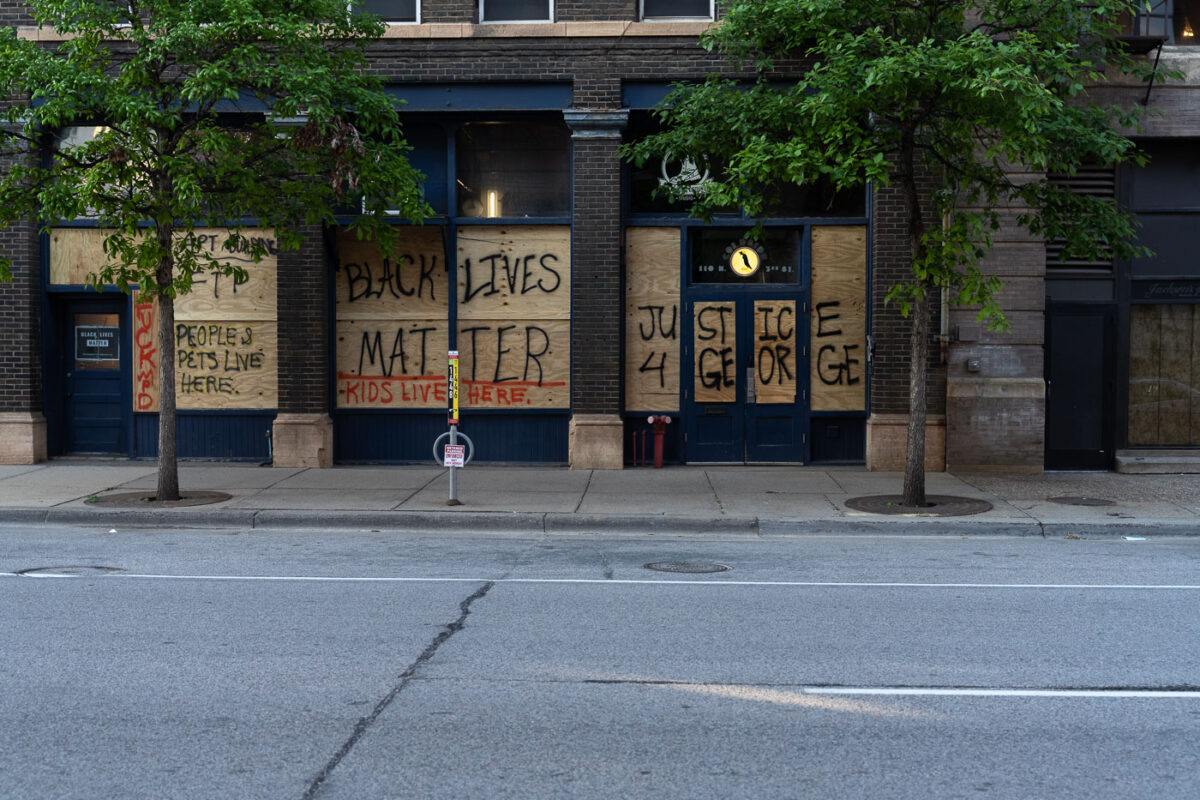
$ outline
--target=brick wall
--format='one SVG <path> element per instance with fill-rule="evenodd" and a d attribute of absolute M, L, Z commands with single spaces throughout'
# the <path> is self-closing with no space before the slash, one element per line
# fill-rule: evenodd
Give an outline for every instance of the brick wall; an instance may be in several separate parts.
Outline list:
<path fill-rule="evenodd" d="M 329 405 L 329 367 L 331 360 L 329 341 L 329 289 L 325 241 L 320 227 L 312 226 L 303 229 L 304 242 L 299 250 L 281 253 L 278 259 L 278 331 L 279 413 L 327 413 Z"/>
<path fill-rule="evenodd" d="M 884 300 L 891 286 L 911 278 L 911 262 L 907 234 L 906 216 L 900 191 L 894 187 L 879 187 L 874 194 L 874 225 L 872 231 L 872 302 L 873 306 L 871 328 L 874 344 L 871 383 L 871 411 L 875 414 L 907 414 L 909 406 L 909 342 L 910 320 L 902 317 L 898 304 L 885 304 Z M 936 340 L 931 343 L 928 370 L 927 414 L 941 414 L 945 413 L 945 368 L 940 362 L 940 352 Z M 939 329 L 939 297 L 932 297 L 931 331 L 935 336 Z M 924 181 L 921 189 L 927 193 L 932 189 L 932 182 Z"/>
<path fill-rule="evenodd" d="M 0 250 L 12 263 L 12 284 L 0 283 L 0 340 L 5 344 L 0 350 L 0 412 L 40 411 L 42 407 L 41 334 L 41 303 L 42 281 L 39 238 L 35 225 L 28 223 L 0 229 Z M 0 169 L 6 169 L 12 160 L 0 158 Z"/>

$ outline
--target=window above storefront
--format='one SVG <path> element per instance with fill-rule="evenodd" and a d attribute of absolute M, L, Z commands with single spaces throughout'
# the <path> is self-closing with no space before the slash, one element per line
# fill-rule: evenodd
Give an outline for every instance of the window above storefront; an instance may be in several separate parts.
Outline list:
<path fill-rule="evenodd" d="M 548 22 L 553 20 L 553 0 L 480 0 L 480 22 Z"/>
<path fill-rule="evenodd" d="M 490 122 L 464 124 L 459 128 L 456 140 L 457 215 L 461 217 L 502 218 L 565 217 L 570 215 L 570 141 L 568 129 L 562 124 Z"/>
<path fill-rule="evenodd" d="M 1196 27 L 1200 24 L 1200 0 L 1147 0 L 1143 9 L 1134 20 L 1133 35 L 1141 37 L 1159 37 L 1169 44 L 1182 45 L 1200 45 L 1200 39 L 1197 35 Z"/>
<path fill-rule="evenodd" d="M 641 0 L 641 18 L 648 21 L 663 20 L 713 20 L 713 0 Z"/>
<path fill-rule="evenodd" d="M 401 23 L 420 23 L 420 15 L 419 0 L 350 0 L 350 7 L 352 12 L 373 14 L 382 17 L 385 22 L 394 24 Z"/>

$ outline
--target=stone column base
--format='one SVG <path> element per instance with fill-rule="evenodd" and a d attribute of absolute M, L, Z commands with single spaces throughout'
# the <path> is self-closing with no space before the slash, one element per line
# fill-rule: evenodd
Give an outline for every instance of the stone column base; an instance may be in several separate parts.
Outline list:
<path fill-rule="evenodd" d="M 276 417 L 273 426 L 273 465 L 280 467 L 298 467 L 327 468 L 333 466 L 333 428 L 331 418 L 326 414 L 281 414 Z"/>
<path fill-rule="evenodd" d="M 908 415 L 903 414 L 871 414 L 867 422 L 866 465 L 869 470 L 886 471 L 904 471 L 906 462 L 907 432 Z M 946 422 L 944 415 L 926 415 L 925 467 L 927 471 L 940 472 L 945 470 Z"/>
<path fill-rule="evenodd" d="M 569 457 L 571 469 L 622 469 L 624 464 L 623 436 L 624 424 L 617 414 L 576 414 L 571 418 L 569 432 Z"/>
<path fill-rule="evenodd" d="M 46 421 L 40 412 L 0 412 L 0 464 L 32 464 L 47 461 L 47 436 Z"/>

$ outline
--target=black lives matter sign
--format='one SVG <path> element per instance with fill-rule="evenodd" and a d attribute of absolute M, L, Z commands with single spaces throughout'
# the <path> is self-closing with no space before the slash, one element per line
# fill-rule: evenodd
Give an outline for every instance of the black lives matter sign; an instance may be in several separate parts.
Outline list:
<path fill-rule="evenodd" d="M 75 326 L 75 359 L 81 361 L 112 361 L 119 360 L 119 328 L 115 326 Z"/>

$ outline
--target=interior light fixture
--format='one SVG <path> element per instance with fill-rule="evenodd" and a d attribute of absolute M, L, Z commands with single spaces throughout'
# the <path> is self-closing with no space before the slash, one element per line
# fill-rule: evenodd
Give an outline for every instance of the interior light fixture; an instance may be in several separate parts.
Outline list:
<path fill-rule="evenodd" d="M 1194 38 L 1194 32 L 1186 15 L 1183 22 L 1183 26 L 1181 34 L 1181 38 Z"/>
<path fill-rule="evenodd" d="M 498 193 L 494 190 L 489 190 L 487 193 L 487 201 L 486 216 L 490 218 L 495 218 L 500 216 L 499 202 Z"/>

